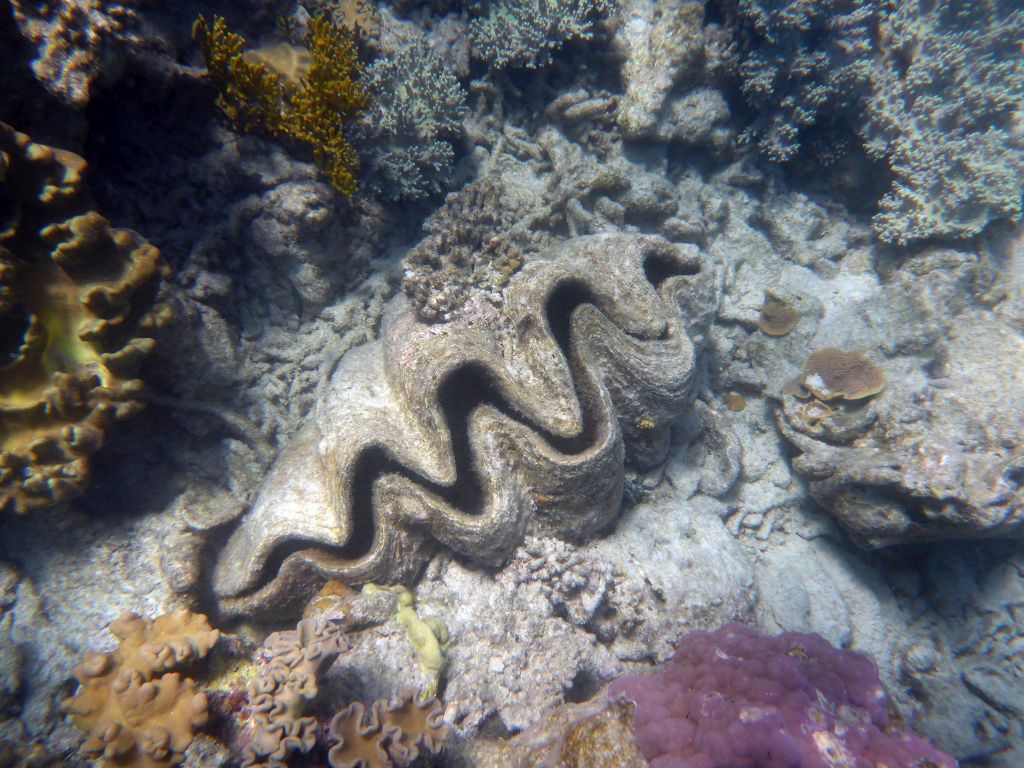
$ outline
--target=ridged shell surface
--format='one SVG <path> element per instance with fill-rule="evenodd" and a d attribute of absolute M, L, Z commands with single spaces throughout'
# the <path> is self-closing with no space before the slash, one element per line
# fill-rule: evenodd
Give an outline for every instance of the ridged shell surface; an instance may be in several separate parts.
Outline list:
<path fill-rule="evenodd" d="M 314 415 L 279 457 L 253 507 L 229 537 L 214 568 L 214 591 L 223 611 L 235 614 L 278 610 L 308 597 L 322 580 L 398 582 L 412 578 L 440 545 L 482 564 L 500 564 L 522 540 L 530 524 L 575 541 L 593 535 L 610 522 L 620 509 L 625 462 L 648 467 L 664 458 L 671 421 L 687 408 L 695 352 L 681 313 L 682 299 L 707 272 L 697 248 L 646 235 L 606 234 L 573 239 L 534 257 L 508 283 L 499 301 L 480 299 L 447 324 L 429 324 L 419 320 L 402 295 L 391 300 L 378 340 L 347 352 L 321 391 Z"/>

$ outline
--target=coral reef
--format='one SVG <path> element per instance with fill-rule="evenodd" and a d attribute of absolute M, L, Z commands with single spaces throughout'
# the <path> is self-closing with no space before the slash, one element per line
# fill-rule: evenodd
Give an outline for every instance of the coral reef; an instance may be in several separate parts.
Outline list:
<path fill-rule="evenodd" d="M 275 137 L 287 137 L 308 147 L 333 187 L 348 198 L 357 190 L 358 159 L 344 132 L 369 105 L 369 98 L 359 80 L 362 73 L 355 46 L 348 33 L 322 17 L 312 21 L 309 42 L 310 65 L 297 87 L 288 74 L 269 67 L 270 59 L 254 60 L 245 56 L 245 39 L 229 31 L 223 18 L 215 17 L 211 25 L 200 15 L 193 27 L 193 37 L 198 40 L 206 60 L 209 74 L 220 90 L 218 103 L 236 130 L 266 132 Z"/>
<path fill-rule="evenodd" d="M 115 229 L 92 208 L 83 185 L 85 161 L 77 155 L 32 142 L 29 137 L 0 122 L 0 307 L 5 361 L 0 371 L 0 509 L 19 513 L 74 498 L 88 485 L 90 458 L 99 448 L 112 421 L 136 414 L 144 405 L 143 384 L 135 378 L 139 365 L 156 343 L 147 335 L 168 319 L 167 307 L 154 304 L 163 269 L 158 250 L 133 232 Z"/>
<path fill-rule="evenodd" d="M 496 178 L 486 177 L 448 196 L 444 205 L 427 220 L 425 227 L 431 234 L 412 250 L 403 262 L 405 272 L 403 286 L 421 320 L 446 322 L 454 318 L 473 296 L 483 296 L 492 301 L 500 302 L 501 290 L 522 266 L 524 257 L 506 237 L 515 219 L 501 202 L 502 188 Z"/>
<path fill-rule="evenodd" d="M 411 693 L 386 703 L 377 701 L 368 710 L 361 702 L 354 702 L 337 713 L 330 723 L 330 735 L 339 742 L 331 747 L 328 756 L 332 768 L 405 768 L 422 756 L 434 756 L 440 753 L 448 734 L 448 725 L 443 721 L 444 709 L 436 699 L 422 700 Z"/>
<path fill-rule="evenodd" d="M 591 39 L 595 19 L 609 13 L 616 7 L 616 0 L 568 0 L 561 2 L 554 0 L 494 0 L 489 6 L 489 14 L 471 20 L 469 32 L 473 54 L 497 69 L 512 67 L 535 68 L 545 66 L 551 61 L 552 55 L 571 39 Z"/>
<path fill-rule="evenodd" d="M 280 458 L 255 504 L 220 552 L 214 578 L 219 603 L 229 613 L 281 606 L 324 579 L 401 581 L 419 571 L 429 551 L 440 543 L 481 562 L 501 562 L 520 541 L 530 520 L 564 536 L 580 539 L 600 530 L 617 512 L 621 498 L 623 459 L 646 467 L 664 458 L 671 420 L 686 408 L 695 350 L 681 319 L 681 303 L 707 279 L 696 248 L 671 244 L 659 237 L 610 234 L 573 239 L 545 254 L 534 256 L 507 284 L 502 308 L 486 307 L 463 320 L 438 326 L 422 323 L 401 295 L 387 307 L 381 341 L 354 349 L 342 359 L 322 393 L 315 415 Z M 268 570 L 267 562 L 283 551 L 279 566 Z"/>
<path fill-rule="evenodd" d="M 111 653 L 92 653 L 74 670 L 79 682 L 79 691 L 63 705 L 77 727 L 89 735 L 81 750 L 92 759 L 104 758 L 105 764 L 137 768 L 163 768 L 180 764 L 197 730 L 205 725 L 208 717 L 206 695 L 198 690 L 194 681 L 170 670 L 186 667 L 205 657 L 219 639 L 219 631 L 211 629 L 205 616 L 180 609 L 151 621 L 134 614 L 126 614 L 109 626 L 111 633 L 121 641 L 118 649 Z"/>
<path fill-rule="evenodd" d="M 689 764 L 725 768 L 740 764 L 763 765 L 810 765 L 835 768 L 857 765 L 935 766 L 939 768 L 955 768 L 959 763 L 921 739 L 895 728 L 887 709 L 887 697 L 873 662 L 862 654 L 836 649 L 816 634 L 786 633 L 775 637 L 761 636 L 745 625 L 731 624 L 715 632 L 693 632 L 683 637 L 675 656 L 658 675 L 624 677 L 610 684 L 609 697 L 624 697 L 635 704 L 636 742 L 651 765 Z"/>
<path fill-rule="evenodd" d="M 977 234 L 994 218 L 1020 218 L 1024 169 L 1021 131 L 1015 127 L 1024 89 L 1024 65 L 1016 53 L 1024 12 L 1011 3 L 964 0 L 939 5 L 885 0 L 769 3 L 744 0 L 729 3 L 745 54 L 739 69 L 744 93 L 761 116 L 753 127 L 761 150 L 774 161 L 794 159 L 809 128 L 855 130 L 868 154 L 886 162 L 896 177 L 873 222 L 880 239 L 900 245 L 931 237 L 968 237 Z"/>
<path fill-rule="evenodd" d="M 367 68 L 363 84 L 373 100 L 358 124 L 360 136 L 369 146 L 366 172 L 375 193 L 385 200 L 416 200 L 438 194 L 445 188 L 455 155 L 451 140 L 459 134 L 465 108 L 465 92 L 440 55 L 421 38 L 391 55 L 377 60 Z"/>
<path fill-rule="evenodd" d="M 1024 9 L 1009 1 L 957 0 L 936 6 L 923 2 L 886 2 L 877 33 L 879 55 L 872 70 L 872 88 L 861 133 L 869 154 L 886 160 L 896 177 L 891 189 L 881 200 L 873 224 L 881 240 L 902 244 L 934 236 L 968 237 L 979 233 L 992 219 L 1021 217 L 1024 182 L 1024 135 L 1016 125 L 1024 97 L 1024 58 L 1020 54 Z"/>
<path fill-rule="evenodd" d="M 866 404 L 848 403 L 819 396 L 846 392 L 846 398 L 878 392 L 886 381 L 880 370 L 851 359 L 850 370 L 857 382 L 852 393 L 848 385 L 804 375 L 805 386 L 821 398 L 807 402 L 784 393 L 778 423 L 783 433 L 800 451 L 793 468 L 808 477 L 811 496 L 832 512 L 860 545 L 875 547 L 917 539 L 1021 535 L 1023 519 L 1021 502 L 1024 495 L 1019 476 L 1023 459 L 1019 447 L 1024 431 L 1018 409 L 1024 401 L 1024 388 L 1009 370 L 1024 351 L 1020 335 L 999 324 L 983 320 L 986 310 L 974 310 L 953 327 L 932 370 L 941 375 L 922 384 L 909 377 L 898 391 L 891 386 Z M 935 255 L 927 267 L 915 263 L 915 269 L 934 269 Z"/>
<path fill-rule="evenodd" d="M 81 107 L 88 103 L 92 83 L 100 74 L 111 47 L 131 37 L 130 29 L 138 23 L 138 15 L 131 3 L 119 3 L 96 0 L 61 0 L 39 3 L 11 0 L 11 12 L 22 34 L 37 50 L 31 65 L 35 75 L 51 93 L 70 105 Z"/>
<path fill-rule="evenodd" d="M 318 692 L 317 679 L 322 669 L 347 649 L 343 621 L 310 618 L 300 621 L 294 630 L 273 633 L 265 641 L 261 650 L 266 665 L 249 684 L 249 699 L 254 725 L 252 740 L 245 748 L 243 765 L 285 768 L 290 756 L 297 753 L 307 754 L 317 742 L 317 720 L 304 714 L 305 708 Z"/>

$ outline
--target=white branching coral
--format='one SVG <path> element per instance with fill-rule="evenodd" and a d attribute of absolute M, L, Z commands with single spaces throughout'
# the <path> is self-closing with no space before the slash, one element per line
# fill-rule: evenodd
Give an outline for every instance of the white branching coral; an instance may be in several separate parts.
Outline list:
<path fill-rule="evenodd" d="M 591 39 L 594 21 L 601 15 L 609 13 L 617 6 L 617 0 L 502 0 L 490 4 L 490 12 L 485 16 L 473 20 L 470 25 L 470 36 L 474 55 L 488 62 L 493 68 L 517 67 L 536 68 L 549 64 L 553 52 L 561 48 L 570 39 Z"/>

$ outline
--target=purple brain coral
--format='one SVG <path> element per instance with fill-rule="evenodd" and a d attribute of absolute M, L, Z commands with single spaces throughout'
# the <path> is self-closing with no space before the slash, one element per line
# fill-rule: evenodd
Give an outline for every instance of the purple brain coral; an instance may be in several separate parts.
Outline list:
<path fill-rule="evenodd" d="M 873 662 L 864 654 L 836 649 L 817 634 L 785 633 L 778 636 L 761 636 L 747 626 L 731 624 L 715 632 L 693 632 L 683 637 L 673 659 L 658 674 L 627 676 L 611 683 L 610 697 L 624 697 L 635 704 L 635 726 L 638 746 L 653 768 L 922 768 L 956 768 L 957 761 L 918 737 L 895 728 L 890 721 L 887 697 Z"/>

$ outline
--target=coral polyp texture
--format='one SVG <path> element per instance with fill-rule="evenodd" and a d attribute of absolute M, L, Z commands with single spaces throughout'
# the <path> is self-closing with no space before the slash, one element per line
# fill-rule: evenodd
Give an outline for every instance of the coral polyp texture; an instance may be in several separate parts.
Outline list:
<path fill-rule="evenodd" d="M 308 48 L 308 63 L 302 67 L 301 77 L 296 76 L 295 63 L 305 60 L 306 51 L 297 51 L 287 57 L 280 54 L 289 47 L 277 45 L 274 57 L 246 55 L 244 38 L 229 31 L 223 18 L 216 16 L 210 24 L 200 15 L 193 27 L 193 36 L 199 43 L 205 57 L 210 77 L 220 90 L 218 104 L 236 130 L 263 131 L 275 137 L 286 137 L 307 146 L 333 187 L 348 198 L 357 191 L 358 156 L 346 137 L 346 130 L 369 105 L 370 100 L 359 80 L 362 70 L 351 34 L 322 17 L 312 20 Z M 286 67 L 278 70 L 276 62 L 288 62 Z"/>
<path fill-rule="evenodd" d="M 864 654 L 834 648 L 818 634 L 787 633 L 763 637 L 747 626 L 731 624 L 715 632 L 696 631 L 682 637 L 674 658 L 657 674 L 628 676 L 611 683 L 609 697 L 623 697 L 634 703 L 637 744 L 653 768 L 679 766 L 710 768 L 797 766 L 808 768 L 875 768 L 882 765 L 904 768 L 956 768 L 958 762 L 922 739 L 896 728 L 888 711 L 888 700 L 874 663 Z"/>
<path fill-rule="evenodd" d="M 78 728 L 88 735 L 81 751 L 92 759 L 103 759 L 105 765 L 138 768 L 163 768 L 180 764 L 184 759 L 184 752 L 208 718 L 208 704 L 206 694 L 198 690 L 194 681 L 171 671 L 193 664 L 206 656 L 219 639 L 219 632 L 211 628 L 205 616 L 180 609 L 151 621 L 129 612 L 109 626 L 111 633 L 121 641 L 118 649 L 111 653 L 92 653 L 74 670 L 80 686 L 75 696 L 65 701 L 64 708 Z"/>
<path fill-rule="evenodd" d="M 156 343 L 148 335 L 167 319 L 167 308 L 154 304 L 163 269 L 158 250 L 133 232 L 115 229 L 91 207 L 82 185 L 86 162 L 78 155 L 32 142 L 29 137 L 0 122 L 0 322 L 3 359 L 0 368 L 0 509 L 19 513 L 71 499 L 84 489 L 89 479 L 89 459 L 97 451 L 112 420 L 133 415 L 143 407 L 143 384 L 136 376 L 140 364 Z"/>
<path fill-rule="evenodd" d="M 222 609 L 230 613 L 277 609 L 311 594 L 326 579 L 395 583 L 414 577 L 439 545 L 482 563 L 501 564 L 519 543 L 530 525 L 576 541 L 597 533 L 615 517 L 621 503 L 624 460 L 644 468 L 665 457 L 671 421 L 688 407 L 695 351 L 687 330 L 684 309 L 711 275 L 695 246 L 672 244 L 658 236 L 606 234 L 573 239 L 530 258 L 508 281 L 499 304 L 484 301 L 445 324 L 426 324 L 402 294 L 386 306 L 380 339 L 347 352 L 322 390 L 313 416 L 279 458 L 251 511 L 243 518 L 218 556 L 212 582 Z"/>

